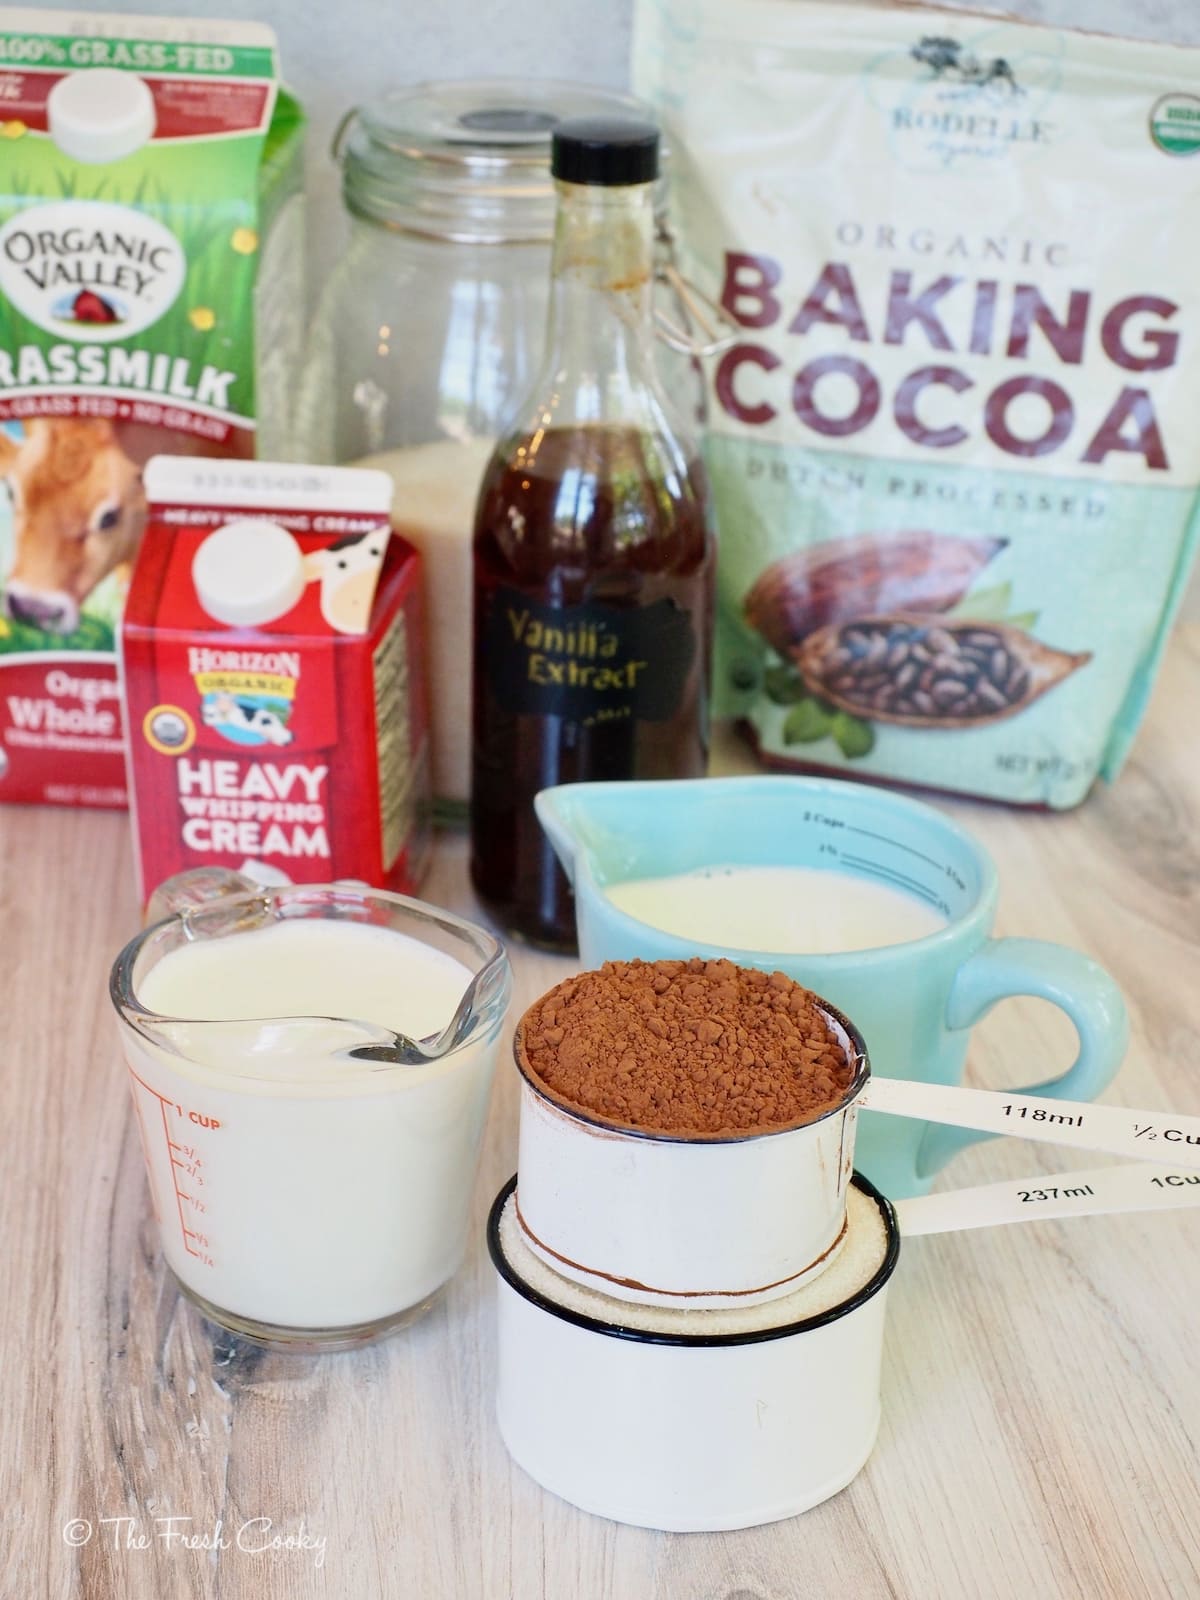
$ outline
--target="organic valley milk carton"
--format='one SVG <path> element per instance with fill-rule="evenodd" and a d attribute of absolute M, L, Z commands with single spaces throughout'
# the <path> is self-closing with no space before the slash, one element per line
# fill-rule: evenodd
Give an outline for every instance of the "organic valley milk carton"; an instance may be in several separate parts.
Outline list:
<path fill-rule="evenodd" d="M 268 453 L 286 425 L 288 388 L 301 332 L 299 164 L 303 116 L 280 86 L 274 35 L 258 23 L 202 21 L 0 7 L 0 472 L 8 491 L 0 494 L 0 799 L 118 806 L 125 801 L 123 736 L 113 654 L 121 607 L 146 523 L 141 468 L 155 452 L 242 457 Z"/>
<path fill-rule="evenodd" d="M 129 783 L 143 901 L 165 878 L 193 866 L 224 866 L 269 883 L 358 879 L 377 887 L 412 892 L 424 867 L 428 835 L 428 726 L 419 556 L 390 529 L 391 481 L 382 472 L 158 457 L 145 470 L 149 522 L 126 606 L 121 638 L 122 689 L 129 736 Z"/>

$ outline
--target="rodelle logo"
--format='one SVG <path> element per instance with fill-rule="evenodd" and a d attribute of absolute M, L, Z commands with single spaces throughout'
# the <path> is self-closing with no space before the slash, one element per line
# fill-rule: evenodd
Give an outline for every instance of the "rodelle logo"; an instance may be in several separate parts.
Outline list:
<path fill-rule="evenodd" d="M 130 337 L 156 322 L 180 294 L 186 274 L 186 260 L 176 237 L 157 220 L 129 208 L 104 202 L 66 200 L 30 207 L 11 218 L 0 231 L 0 290 L 21 313 L 47 331 L 79 340 L 109 342 Z"/>
<path fill-rule="evenodd" d="M 1051 49 L 1031 49 L 1021 30 L 1002 22 L 968 31 L 961 38 L 949 33 L 918 33 L 906 47 L 886 53 L 868 63 L 864 76 L 868 97 L 883 112 L 888 138 L 897 160 L 911 170 L 939 171 L 988 168 L 1036 154 L 1059 139 L 1059 128 L 1047 117 L 1061 83 L 1062 64 Z"/>

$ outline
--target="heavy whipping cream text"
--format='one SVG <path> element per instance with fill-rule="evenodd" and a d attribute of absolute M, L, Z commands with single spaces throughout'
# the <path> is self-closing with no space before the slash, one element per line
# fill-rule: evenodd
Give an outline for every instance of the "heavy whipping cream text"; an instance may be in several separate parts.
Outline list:
<path fill-rule="evenodd" d="M 789 406 L 802 426 L 819 436 L 842 439 L 865 432 L 886 406 L 900 432 L 915 445 L 934 450 L 949 450 L 970 440 L 973 416 L 996 448 L 1014 458 L 1032 458 L 1068 451 L 1086 465 L 1102 465 L 1113 452 L 1141 456 L 1147 469 L 1165 471 L 1170 464 L 1149 376 L 1130 382 L 1123 375 L 1148 375 L 1172 368 L 1179 358 L 1178 302 L 1157 293 L 1134 293 L 1105 304 L 1084 287 L 1046 289 L 1032 281 L 896 268 L 881 279 L 878 269 L 861 275 L 850 260 L 828 260 L 810 282 L 790 282 L 780 261 L 767 254 L 727 250 L 719 303 L 744 329 L 773 331 L 771 344 L 741 341 L 726 352 L 717 369 L 714 391 L 724 412 L 749 428 L 768 424 Z M 1112 376 L 1112 397 L 1099 425 L 1080 437 L 1070 379 L 1086 359 L 1102 358 Z M 900 347 L 947 358 L 921 361 L 888 392 L 869 351 L 872 346 Z M 817 327 L 837 330 L 845 347 L 816 355 L 791 368 L 777 347 L 792 338 L 803 342 Z M 994 383 L 971 364 L 971 357 L 997 358 L 1029 367 Z M 954 407 L 951 398 L 970 394 L 987 383 L 982 406 Z M 971 246 L 962 235 L 946 255 L 968 255 Z M 861 239 L 862 229 L 852 224 L 839 231 L 848 242 Z M 993 254 L 1004 258 L 1009 251 L 993 240 Z M 1018 259 L 1036 253 L 1028 240 Z M 1013 418 L 1023 401 L 1022 422 Z"/>
<path fill-rule="evenodd" d="M 324 795 L 329 766 L 294 763 L 281 767 L 267 761 L 243 768 L 234 760 L 190 761 L 184 756 L 175 765 L 180 807 L 184 815 L 180 836 L 187 848 L 201 852 L 230 852 L 257 858 L 272 857 L 330 858 Z"/>

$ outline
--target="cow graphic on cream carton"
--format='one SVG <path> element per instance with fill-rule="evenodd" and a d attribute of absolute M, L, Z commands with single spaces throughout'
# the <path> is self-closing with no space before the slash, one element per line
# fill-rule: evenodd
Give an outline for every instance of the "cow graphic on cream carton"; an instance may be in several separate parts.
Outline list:
<path fill-rule="evenodd" d="M 323 882 L 346 877 L 408 893 L 419 883 L 428 843 L 428 731 L 419 555 L 390 529 L 391 483 L 383 472 L 156 456 L 146 468 L 147 528 L 131 584 L 121 635 L 122 690 L 130 741 L 129 780 L 142 900 L 170 875 L 195 865 L 225 866 L 269 882 Z"/>

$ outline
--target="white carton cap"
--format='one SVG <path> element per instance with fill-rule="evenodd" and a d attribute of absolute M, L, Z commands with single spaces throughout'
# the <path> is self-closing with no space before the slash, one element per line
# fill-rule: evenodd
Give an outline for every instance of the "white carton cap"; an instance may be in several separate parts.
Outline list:
<path fill-rule="evenodd" d="M 107 67 L 96 67 L 68 73 L 53 86 L 47 99 L 48 126 L 53 141 L 64 154 L 81 163 L 102 164 L 116 161 L 137 151 L 154 136 L 156 117 L 153 95 L 144 80 L 132 73 Z"/>
<path fill-rule="evenodd" d="M 268 519 L 246 518 L 229 522 L 207 536 L 193 558 L 192 575 L 200 605 L 216 621 L 235 627 L 251 627 L 265 624 L 286 614 L 299 600 L 306 585 L 303 556 L 291 532 Z"/>

